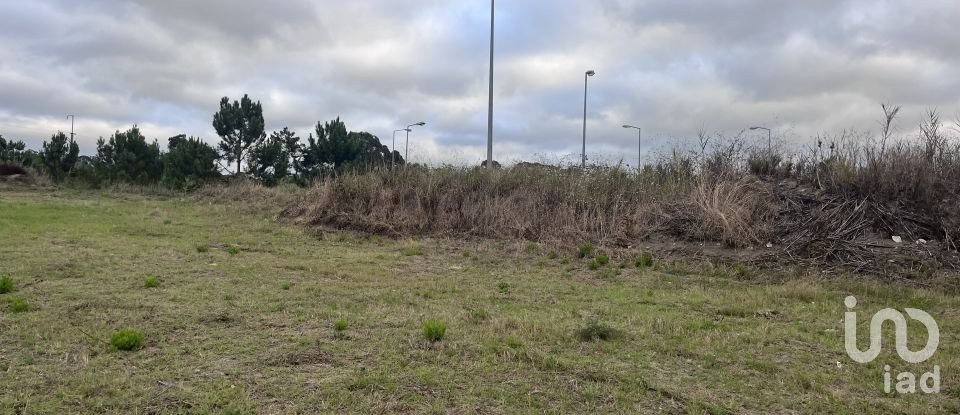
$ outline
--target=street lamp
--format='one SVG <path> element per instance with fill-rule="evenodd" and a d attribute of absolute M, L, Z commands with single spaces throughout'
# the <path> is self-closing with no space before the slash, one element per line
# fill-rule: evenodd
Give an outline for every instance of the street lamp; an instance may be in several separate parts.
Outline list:
<path fill-rule="evenodd" d="M 642 138 L 642 128 L 630 125 L 623 125 L 623 129 L 636 129 L 638 132 L 638 160 L 637 169 L 639 173 L 642 163 L 642 142 L 641 144 Z"/>
<path fill-rule="evenodd" d="M 750 127 L 750 131 L 764 130 L 768 132 L 768 154 L 772 154 L 772 133 L 770 128 L 763 127 L 759 126 Z"/>
<path fill-rule="evenodd" d="M 584 102 L 583 125 L 583 136 L 582 159 L 582 168 L 585 169 L 586 167 L 586 134 L 587 112 L 587 99 L 588 83 L 588 79 L 596 74 L 595 70 L 590 70 L 585 73 L 585 83 Z"/>
<path fill-rule="evenodd" d="M 391 160 L 391 168 L 394 168 L 395 162 L 395 157 L 396 151 L 395 147 L 396 133 L 399 132 L 404 131 L 408 131 L 408 129 L 401 129 L 397 130 L 394 130 L 393 133 L 392 145 Z"/>
<path fill-rule="evenodd" d="M 412 130 L 412 127 L 421 126 L 425 126 L 427 123 L 420 121 L 422 122 L 415 123 L 407 126 L 405 130 L 406 130 L 406 146 L 404 159 L 405 167 L 409 160 L 409 135 Z"/>
<path fill-rule="evenodd" d="M 66 118 L 71 120 L 71 134 L 70 132 L 71 141 L 70 139 L 71 145 L 74 141 L 74 136 L 75 136 L 74 132 L 74 128 L 75 116 L 73 115 L 68 115 Z"/>
<path fill-rule="evenodd" d="M 493 117 L 494 95 L 494 50 L 495 16 L 495 0 L 491 0 L 491 20 L 490 43 L 490 58 L 489 81 L 489 95 L 488 118 L 488 132 L 487 155 L 487 167 L 492 170 L 493 168 Z"/>

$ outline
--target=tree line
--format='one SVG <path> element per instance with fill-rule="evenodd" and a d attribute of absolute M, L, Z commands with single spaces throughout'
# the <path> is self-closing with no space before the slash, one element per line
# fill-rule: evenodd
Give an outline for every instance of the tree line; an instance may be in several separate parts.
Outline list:
<path fill-rule="evenodd" d="M 215 148 L 198 138 L 179 135 L 168 139 L 166 151 L 162 151 L 158 140 L 148 141 L 136 125 L 125 131 L 117 131 L 107 139 L 101 138 L 97 141 L 95 156 L 80 156 L 78 144 L 60 131 L 43 143 L 40 151 L 27 149 L 22 141 L 9 141 L 0 136 L 0 162 L 28 167 L 47 175 L 56 183 L 72 180 L 96 187 L 111 183 L 127 183 L 139 185 L 161 184 L 175 189 L 191 189 L 227 174 L 237 176 L 245 175 L 269 186 L 285 183 L 304 185 L 324 176 L 346 171 L 362 171 L 403 165 L 405 161 L 398 152 L 392 151 L 371 133 L 349 131 L 341 118 L 317 124 L 305 141 L 287 127 L 266 135 L 262 104 L 245 95 L 239 100 L 221 99 L 219 109 L 213 116 L 212 124 L 220 140 Z"/>

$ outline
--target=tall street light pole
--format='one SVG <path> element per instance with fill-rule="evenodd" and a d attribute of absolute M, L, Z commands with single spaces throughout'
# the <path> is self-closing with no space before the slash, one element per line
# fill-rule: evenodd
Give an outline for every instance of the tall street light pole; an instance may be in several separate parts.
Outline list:
<path fill-rule="evenodd" d="M 427 124 L 424 122 L 419 122 L 407 126 L 405 130 L 406 130 L 406 146 L 404 159 L 404 167 L 409 161 L 409 135 L 412 130 L 412 127 L 419 126 L 424 126 Z"/>
<path fill-rule="evenodd" d="M 395 144 L 396 137 L 396 133 L 403 131 L 406 131 L 406 129 L 400 129 L 398 130 L 394 130 L 393 133 L 392 147 L 391 158 L 391 169 L 393 169 L 395 164 L 396 151 Z"/>
<path fill-rule="evenodd" d="M 768 155 L 772 155 L 772 133 L 770 128 L 763 127 L 759 126 L 755 126 L 750 128 L 751 131 L 763 130 L 767 131 L 768 135 Z"/>
<path fill-rule="evenodd" d="M 74 137 L 75 135 L 74 132 L 74 126 L 75 116 L 73 115 L 68 115 L 66 118 L 71 120 L 71 131 L 70 135 L 71 139 L 71 145 L 74 141 Z"/>
<path fill-rule="evenodd" d="M 488 119 L 487 165 L 488 169 L 493 169 L 493 117 L 494 95 L 494 55 L 495 11 L 495 0 L 491 0 L 491 19 L 490 42 L 490 58 L 489 81 L 489 94 Z"/>
<path fill-rule="evenodd" d="M 582 169 L 586 169 L 586 146 L 587 104 L 588 79 L 596 74 L 595 70 L 590 70 L 585 73 L 584 103 L 583 120 L 583 135 L 582 158 Z"/>
<path fill-rule="evenodd" d="M 642 161 L 642 128 L 630 125 L 624 125 L 623 128 L 628 129 L 636 129 L 638 132 L 638 162 L 637 167 L 638 173 L 641 169 Z"/>

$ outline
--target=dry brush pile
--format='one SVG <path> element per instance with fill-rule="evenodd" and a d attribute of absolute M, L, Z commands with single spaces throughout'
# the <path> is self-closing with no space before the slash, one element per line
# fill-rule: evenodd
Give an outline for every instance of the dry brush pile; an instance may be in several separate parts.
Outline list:
<path fill-rule="evenodd" d="M 773 246 L 765 261 L 786 261 L 826 267 L 841 267 L 872 272 L 887 272 L 893 263 L 922 272 L 930 268 L 958 268 L 956 254 L 960 224 L 960 146 L 940 139 L 902 142 L 886 147 L 831 142 L 831 151 L 798 157 L 769 169 L 768 175 L 760 176 L 750 171 L 754 161 L 734 155 L 674 156 L 637 173 L 614 168 L 586 170 L 524 165 L 499 171 L 451 168 L 381 171 L 330 178 L 319 183 L 286 209 L 282 215 L 306 226 L 343 228 L 395 236 L 416 235 L 523 239 L 569 247 L 586 242 L 623 248 L 656 239 L 719 244 L 736 248 Z M 891 237 L 900 236 L 905 243 L 894 246 Z"/>

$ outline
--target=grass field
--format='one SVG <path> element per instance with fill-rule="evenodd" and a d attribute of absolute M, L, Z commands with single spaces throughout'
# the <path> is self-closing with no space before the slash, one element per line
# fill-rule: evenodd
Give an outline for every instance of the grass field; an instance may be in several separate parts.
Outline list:
<path fill-rule="evenodd" d="M 0 297 L 0 413 L 236 413 L 940 413 L 960 411 L 960 299 L 946 293 L 852 278 L 776 277 L 754 270 L 673 263 L 654 258 L 654 267 L 638 269 L 633 258 L 614 258 L 594 271 L 572 251 L 552 254 L 549 248 L 519 242 L 423 240 L 391 240 L 337 232 L 314 234 L 274 220 L 275 208 L 259 212 L 198 200 L 92 193 L 0 191 L 0 275 L 10 274 L 15 290 Z M 937 318 L 942 336 L 940 349 L 930 362 L 909 366 L 898 358 L 889 332 L 880 359 L 866 366 L 853 362 L 844 351 L 842 322 L 846 295 L 859 298 L 861 348 L 865 348 L 870 314 L 882 308 L 921 308 Z M 884 365 L 920 373 L 941 365 L 943 390 L 937 395 L 887 395 L 883 391 Z M 117 351 L 108 343 L 116 331 L 129 328 L 143 333 L 143 347 L 135 351 Z M 442 341 L 426 341 L 423 328 L 428 319 L 446 324 Z M 926 342 L 925 331 L 911 325 L 913 351 Z M 588 340 L 579 335 L 590 326 L 609 340 Z"/>

